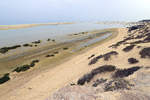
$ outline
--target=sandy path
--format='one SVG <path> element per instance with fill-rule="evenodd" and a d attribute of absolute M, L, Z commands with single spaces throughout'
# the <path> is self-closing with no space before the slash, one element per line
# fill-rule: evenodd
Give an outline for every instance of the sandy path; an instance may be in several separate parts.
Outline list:
<path fill-rule="evenodd" d="M 55 91 L 66 84 L 70 83 L 74 81 L 82 75 L 90 70 L 92 66 L 88 66 L 88 62 L 89 62 L 87 58 L 94 53 L 95 54 L 97 54 L 100 50 L 102 54 L 109 51 L 108 46 L 109 46 L 117 41 L 121 40 L 126 34 L 126 29 L 118 29 L 119 33 L 117 37 L 98 46 L 77 56 L 62 64 L 54 68 L 52 69 L 54 70 L 48 70 L 42 73 L 41 73 L 30 81 L 26 83 L 5 95 L 0 97 L 1 98 L 0 100 L 44 100 L 49 96 Z"/>

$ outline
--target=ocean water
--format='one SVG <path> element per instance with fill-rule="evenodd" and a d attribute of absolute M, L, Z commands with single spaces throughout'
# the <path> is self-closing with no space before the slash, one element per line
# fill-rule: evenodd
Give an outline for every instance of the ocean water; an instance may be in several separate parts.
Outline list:
<path fill-rule="evenodd" d="M 4 30 L 0 30 L 0 47 L 7 46 L 11 46 L 13 45 L 27 43 L 32 42 L 36 40 L 45 40 L 49 38 L 54 39 L 58 40 L 56 41 L 62 41 L 66 39 L 62 37 L 64 37 L 71 34 L 82 32 L 96 30 L 110 28 L 120 27 L 124 27 L 124 25 L 118 24 L 104 24 L 88 23 L 76 23 L 74 24 L 69 24 L 57 25 L 53 25 L 39 26 L 28 28 L 16 29 Z"/>

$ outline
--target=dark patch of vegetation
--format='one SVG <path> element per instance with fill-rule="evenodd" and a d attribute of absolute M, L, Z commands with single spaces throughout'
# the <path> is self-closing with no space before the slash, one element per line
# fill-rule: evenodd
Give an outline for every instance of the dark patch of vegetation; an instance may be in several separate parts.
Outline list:
<path fill-rule="evenodd" d="M 128 31 L 130 32 L 134 30 L 139 29 L 144 27 L 144 25 L 137 25 L 129 27 L 129 30 Z"/>
<path fill-rule="evenodd" d="M 78 80 L 77 84 L 80 85 L 84 85 L 86 81 L 87 82 L 90 82 L 95 75 L 102 73 L 115 71 L 116 67 L 112 65 L 103 65 L 105 66 L 101 66 L 97 68 L 92 70 L 90 73 L 86 74 Z"/>
<path fill-rule="evenodd" d="M 18 67 L 12 71 L 15 72 L 19 72 L 17 73 L 25 71 L 29 69 L 30 69 L 30 65 L 24 65 L 22 66 Z"/>
<path fill-rule="evenodd" d="M 54 57 L 56 55 L 52 54 L 50 55 L 46 55 L 46 57 Z"/>
<path fill-rule="evenodd" d="M 55 42 L 54 38 L 52 41 Z"/>
<path fill-rule="evenodd" d="M 31 43 L 37 44 L 41 43 L 41 40 L 38 40 Z"/>
<path fill-rule="evenodd" d="M 64 47 L 63 50 L 68 50 L 69 48 L 68 47 Z"/>
<path fill-rule="evenodd" d="M 71 86 L 77 85 L 74 83 L 70 83 Z"/>
<path fill-rule="evenodd" d="M 129 58 L 128 61 L 130 64 L 134 64 L 139 62 L 137 59 L 133 58 Z"/>
<path fill-rule="evenodd" d="M 128 76 L 133 74 L 133 73 L 137 71 L 142 67 L 137 66 L 136 67 L 132 67 L 127 69 L 119 69 L 114 73 L 113 78 L 119 78 L 128 77 Z"/>
<path fill-rule="evenodd" d="M 23 44 L 24 47 L 29 47 L 30 46 L 31 47 L 33 45 L 27 44 Z"/>
<path fill-rule="evenodd" d="M 100 55 L 92 59 L 91 60 L 88 65 L 91 65 L 96 63 L 99 59 L 104 58 L 105 61 L 108 61 L 111 57 L 113 55 L 117 55 L 119 54 L 115 51 L 110 51 L 112 52 L 109 52 L 103 55 Z"/>
<path fill-rule="evenodd" d="M 109 81 L 109 82 L 105 84 L 104 89 L 105 92 L 110 91 L 118 90 L 122 90 L 127 89 L 128 90 L 133 86 L 135 85 L 128 83 L 130 82 L 124 79 L 115 79 L 111 81 Z"/>
<path fill-rule="evenodd" d="M 94 64 L 100 59 L 104 56 L 102 55 L 98 55 L 100 56 L 95 57 L 92 59 L 91 60 L 88 65 L 90 65 Z"/>
<path fill-rule="evenodd" d="M 30 63 L 30 67 L 34 67 L 36 62 L 37 63 L 40 61 L 38 60 L 34 60 Z"/>
<path fill-rule="evenodd" d="M 112 51 L 103 55 L 104 59 L 104 60 L 108 61 L 111 57 L 113 55 L 118 55 L 118 53 L 116 51 Z"/>
<path fill-rule="evenodd" d="M 73 35 L 77 35 L 79 34 L 75 34 Z"/>
<path fill-rule="evenodd" d="M 87 58 L 90 59 L 96 55 L 94 54 L 93 54 L 89 57 Z"/>
<path fill-rule="evenodd" d="M 16 68 L 16 69 L 13 70 L 13 72 L 19 72 L 17 73 L 22 72 L 26 71 L 32 67 L 34 67 L 37 62 L 38 64 L 39 60 L 34 60 L 28 65 L 29 64 L 23 65 L 21 66 Z"/>
<path fill-rule="evenodd" d="M 9 73 L 7 73 L 3 75 L 4 76 L 0 78 L 0 84 L 2 84 L 10 80 Z"/>
<path fill-rule="evenodd" d="M 136 45 L 131 45 L 126 47 L 122 50 L 125 52 L 128 52 L 132 50 L 135 46 Z"/>
<path fill-rule="evenodd" d="M 92 86 L 95 87 L 96 87 L 100 84 L 104 83 L 108 80 L 106 79 L 100 78 L 102 79 L 97 79 Z"/>
<path fill-rule="evenodd" d="M 139 53 L 141 57 L 142 58 L 148 58 L 146 57 L 150 58 L 150 47 L 146 47 L 148 48 L 143 48 Z"/>
<path fill-rule="evenodd" d="M 47 39 L 47 41 L 50 41 L 52 39 Z"/>
<path fill-rule="evenodd" d="M 0 53 L 4 54 L 5 53 L 9 51 L 10 50 L 15 49 L 21 47 L 21 45 L 14 45 L 16 46 L 6 47 L 0 48 Z"/>
<path fill-rule="evenodd" d="M 54 54 L 58 54 L 60 52 L 57 51 L 55 52 L 54 53 Z"/>
<path fill-rule="evenodd" d="M 127 41 L 133 39 L 133 37 L 128 37 L 123 40 L 118 42 L 117 43 L 110 46 L 108 47 L 116 48 L 122 44 L 123 44 Z"/>

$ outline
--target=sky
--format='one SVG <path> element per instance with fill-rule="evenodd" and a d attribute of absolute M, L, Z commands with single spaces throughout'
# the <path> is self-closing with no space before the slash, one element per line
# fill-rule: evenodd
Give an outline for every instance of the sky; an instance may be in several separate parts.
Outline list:
<path fill-rule="evenodd" d="M 74 22 L 99 21 L 136 21 L 144 19 L 150 19 L 150 0 L 0 0 L 0 25 L 7 24 L 20 24 L 35 23 L 56 22 Z"/>

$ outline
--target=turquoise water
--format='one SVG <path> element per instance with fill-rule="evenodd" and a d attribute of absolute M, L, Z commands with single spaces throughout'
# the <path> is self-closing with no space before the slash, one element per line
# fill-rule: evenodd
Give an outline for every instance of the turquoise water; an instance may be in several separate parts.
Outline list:
<path fill-rule="evenodd" d="M 71 34 L 82 32 L 96 30 L 108 28 L 121 27 L 123 27 L 123 25 L 114 24 L 114 25 L 101 24 L 91 23 L 74 23 L 76 24 L 72 24 L 56 25 L 39 26 L 38 26 L 30 28 L 17 29 L 5 30 L 0 30 L 0 47 L 6 46 L 10 46 L 18 44 L 28 43 L 37 40 L 47 40 L 48 38 L 55 39 L 58 41 L 65 41 L 65 38 L 62 38 Z"/>

